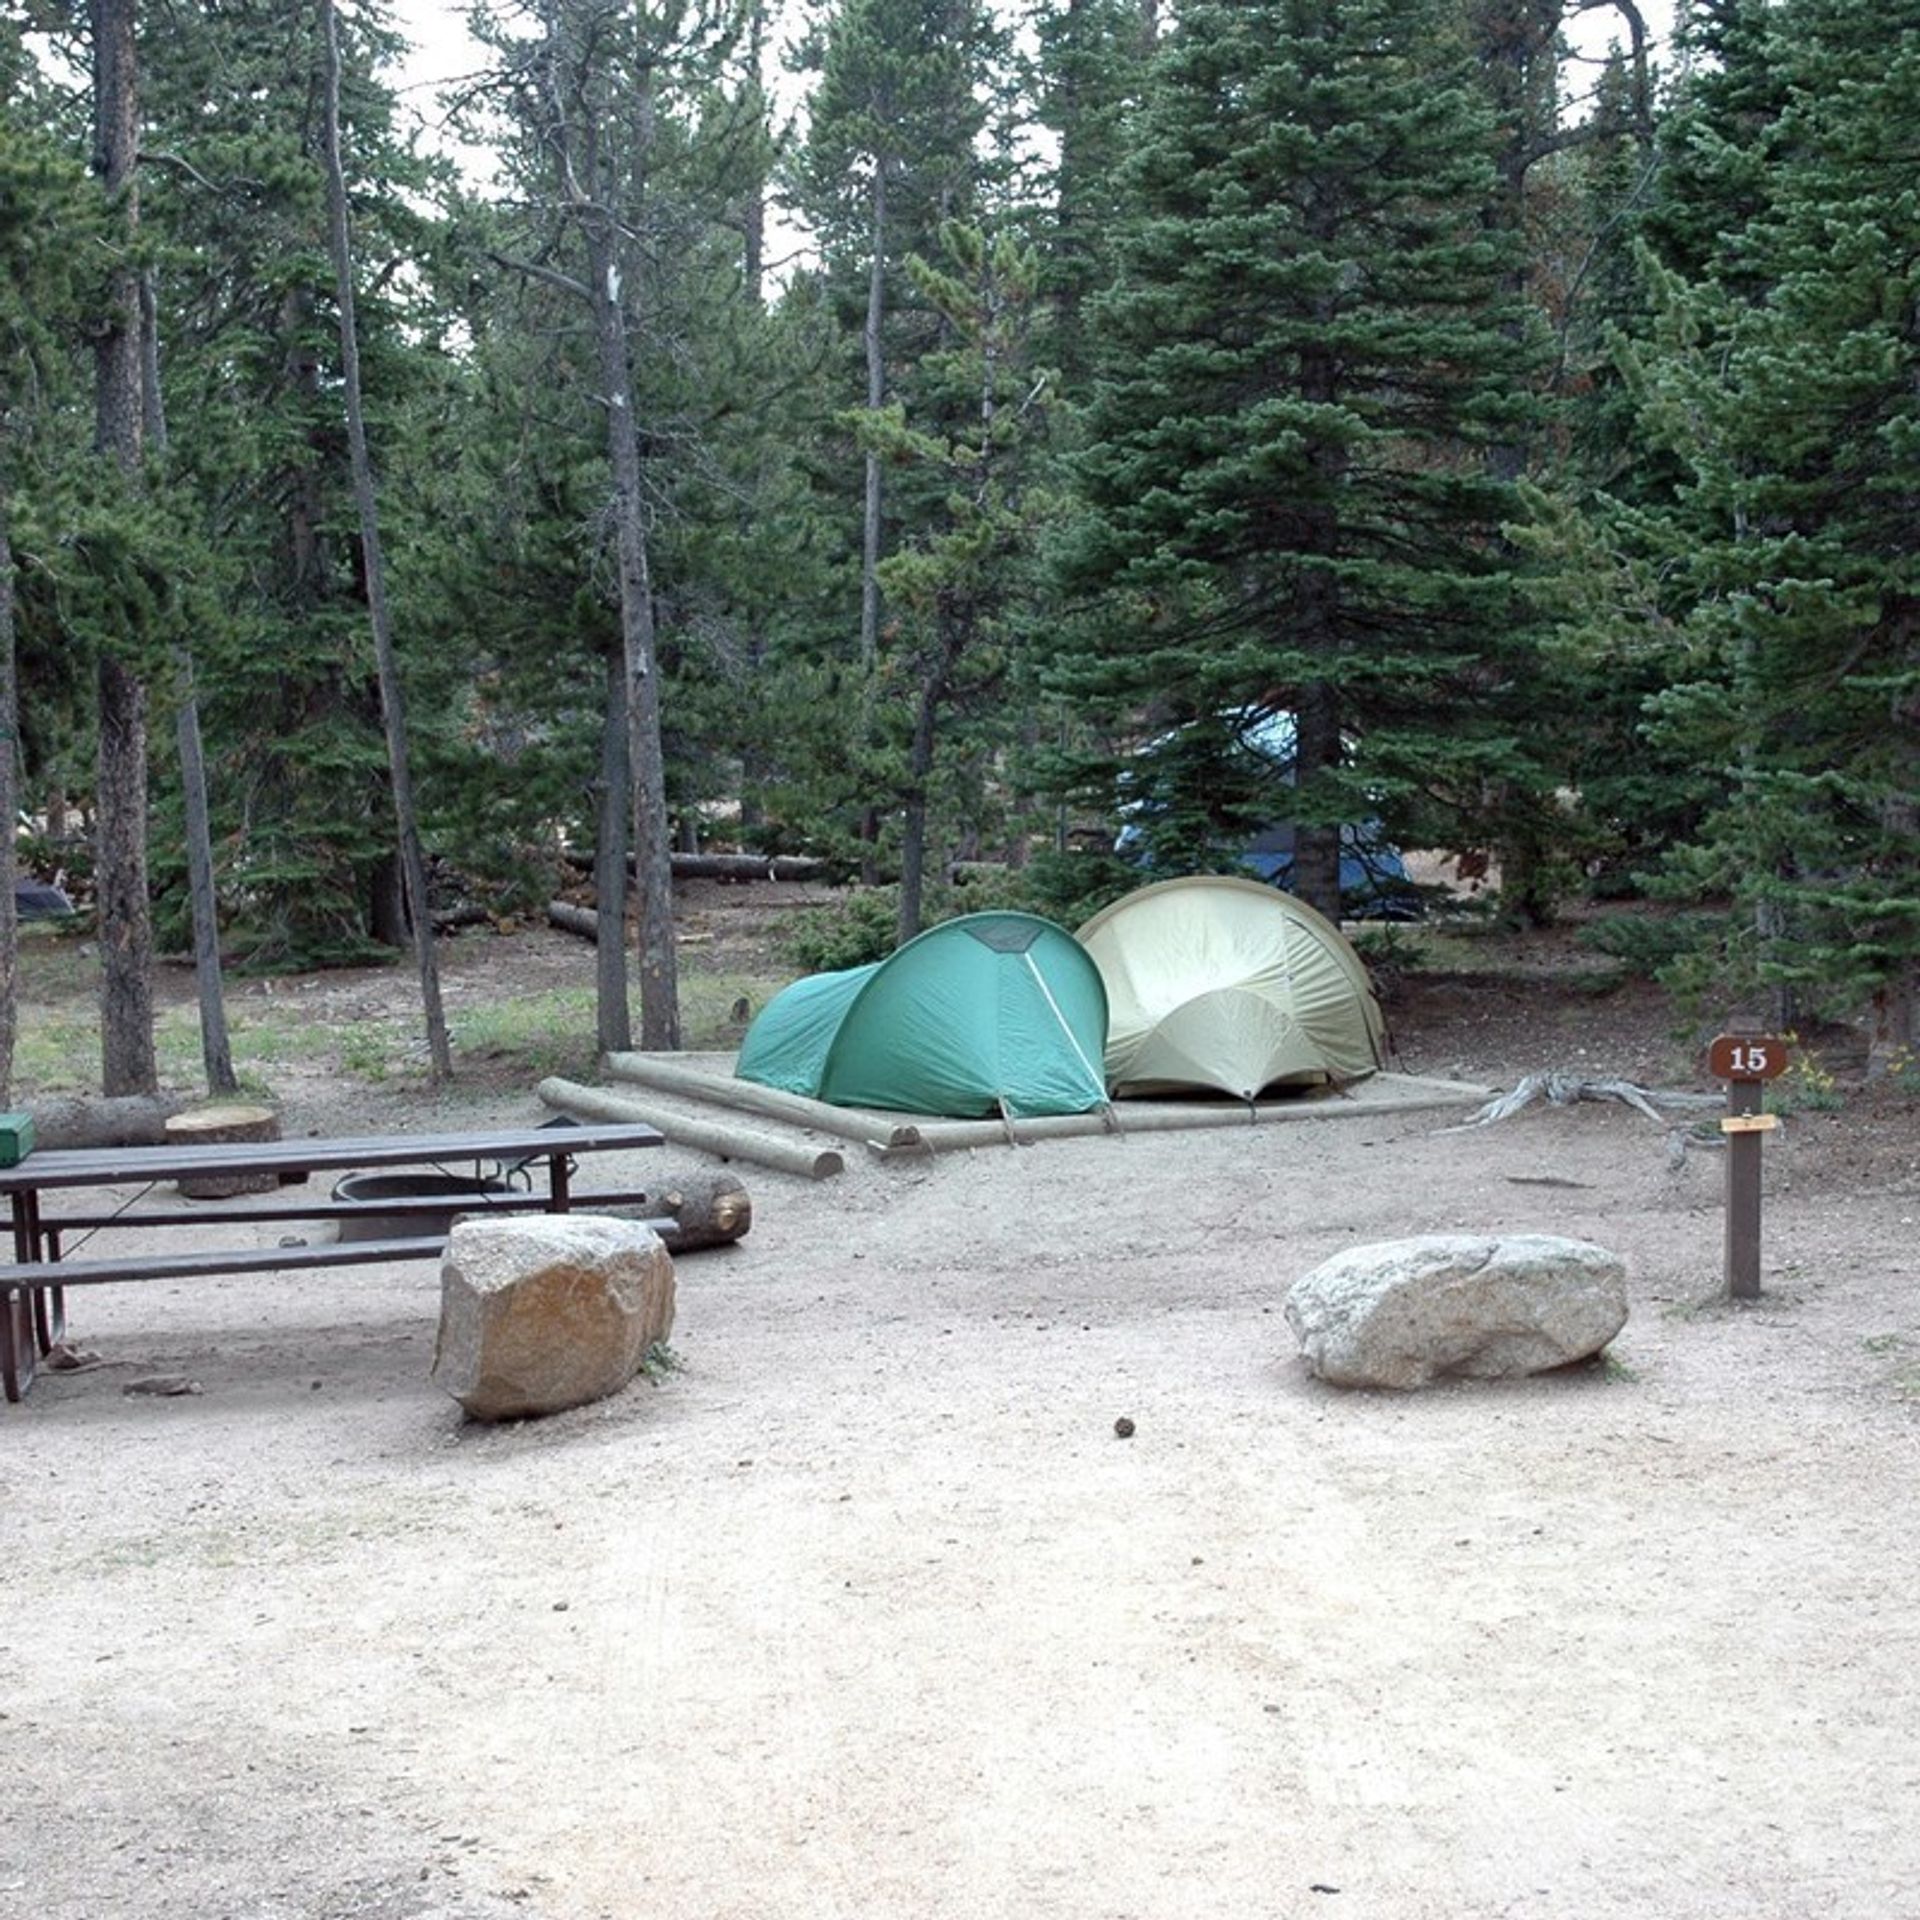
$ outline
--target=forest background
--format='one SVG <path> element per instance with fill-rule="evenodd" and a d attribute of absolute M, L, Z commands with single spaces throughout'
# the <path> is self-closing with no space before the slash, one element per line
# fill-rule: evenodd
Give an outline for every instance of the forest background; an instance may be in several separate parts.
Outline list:
<path fill-rule="evenodd" d="M 707 842 L 824 858 L 868 887 L 842 956 L 989 899 L 1072 918 L 1139 879 L 1111 850 L 1123 818 L 1156 872 L 1228 866 L 1254 829 L 1290 818 L 1296 890 L 1337 913 L 1342 824 L 1498 862 L 1501 912 L 1539 921 L 1573 898 L 1655 901 L 1597 934 L 1682 993 L 1774 1018 L 1863 1017 L 1874 1071 L 1910 1072 L 1920 915 L 1920 647 L 1913 531 L 1920 502 L 1920 7 L 1841 0 L 1687 0 L 1659 35 L 1629 0 L 1064 0 L 998 11 L 973 0 L 825 0 L 801 19 L 758 0 L 544 0 L 472 13 L 482 61 L 445 104 L 448 131 L 494 168 L 455 167 L 397 106 L 398 36 L 378 11 L 233 0 L 40 2 L 0 28 L 0 805 L 29 830 L 0 855 L 72 884 L 100 924 L 104 1090 L 151 1090 L 155 949 L 199 954 L 208 1081 L 221 1086 L 220 964 L 310 968 L 415 947 L 436 1075 L 452 1070 L 434 986 L 433 921 L 458 898 L 502 915 L 543 905 L 568 861 L 590 859 L 608 924 L 625 925 L 630 871 L 642 1044 L 680 1041 L 669 856 Z M 0 1098 L 13 1064 L 17 944 L 11 871 L 0 871 Z M 626 1045 L 629 971 L 609 940 L 600 974 L 600 1043 Z M 1613 51 L 1581 66 L 1566 37 L 1578 14 L 1603 16 Z M 1246 746 L 1279 715 L 1292 744 L 1284 772 Z"/>

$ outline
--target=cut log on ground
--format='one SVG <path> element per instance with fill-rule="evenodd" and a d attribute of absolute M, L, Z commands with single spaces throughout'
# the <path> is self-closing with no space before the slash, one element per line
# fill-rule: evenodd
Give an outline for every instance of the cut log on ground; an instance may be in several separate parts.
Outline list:
<path fill-rule="evenodd" d="M 764 880 L 803 881 L 824 878 L 828 871 L 827 862 L 818 858 L 730 853 L 687 854 L 677 853 L 672 856 L 672 870 L 674 879 L 710 879 L 740 882 Z"/>
<path fill-rule="evenodd" d="M 164 1123 L 164 1144 L 190 1146 L 280 1140 L 281 1134 L 279 1115 L 273 1109 L 257 1106 L 231 1104 L 193 1109 L 169 1116 Z M 274 1191 L 280 1185 L 277 1173 L 231 1173 L 185 1176 L 177 1181 L 178 1192 L 194 1199 L 225 1199 L 239 1194 Z"/>
<path fill-rule="evenodd" d="M 497 916 L 486 907 L 476 902 L 467 902 L 433 914 L 433 924 L 436 932 L 452 932 L 467 928 L 495 924 Z"/>
<path fill-rule="evenodd" d="M 186 1104 L 181 1099 L 164 1096 L 133 1095 L 84 1099 L 44 1099 L 31 1105 L 37 1146 L 43 1149 L 89 1149 L 167 1144 L 166 1121 Z"/>
<path fill-rule="evenodd" d="M 844 1158 L 839 1152 L 790 1142 L 743 1128 L 729 1127 L 651 1110 L 629 1099 L 554 1076 L 539 1083 L 538 1096 L 549 1107 L 584 1118 L 650 1124 L 670 1140 L 728 1160 L 743 1160 L 809 1179 L 831 1178 L 844 1170 Z"/>
<path fill-rule="evenodd" d="M 791 1122 L 847 1140 L 887 1148 L 911 1148 L 920 1144 L 919 1129 L 896 1116 L 837 1106 L 786 1091 L 690 1068 L 669 1057 L 631 1052 L 614 1052 L 605 1056 L 605 1070 L 615 1077 L 667 1093 Z"/>
<path fill-rule="evenodd" d="M 599 915 L 594 909 L 579 907 L 563 901 L 555 900 L 548 904 L 548 917 L 551 925 L 597 943 L 598 937 Z"/>
<path fill-rule="evenodd" d="M 636 1204 L 600 1209 L 592 1206 L 590 1194 L 576 1196 L 583 1209 L 617 1218 L 645 1221 L 655 1230 L 673 1255 L 735 1243 L 749 1231 L 752 1223 L 752 1204 L 747 1189 L 730 1173 L 710 1173 L 691 1176 Z"/>
<path fill-rule="evenodd" d="M 736 882 L 770 881 L 802 882 L 830 879 L 830 864 L 822 859 L 803 856 L 772 856 L 743 853 L 676 853 L 671 856 L 672 875 L 676 880 L 707 879 Z M 577 856 L 572 864 L 582 867 Z M 632 871 L 631 858 L 627 870 Z"/>

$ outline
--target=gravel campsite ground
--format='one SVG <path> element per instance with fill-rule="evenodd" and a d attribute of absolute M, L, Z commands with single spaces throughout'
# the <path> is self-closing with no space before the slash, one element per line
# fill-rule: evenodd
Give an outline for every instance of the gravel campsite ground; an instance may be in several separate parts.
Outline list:
<path fill-rule="evenodd" d="M 522 1425 L 472 1426 L 429 1380 L 438 1283 L 427 1265 L 99 1289 L 74 1305 L 72 1337 L 103 1360 L 0 1410 L 1 1915 L 37 1920 L 872 1920 L 1205 1920 L 1254 1915 L 1336 1920 L 1897 1920 L 1920 1912 L 1920 1107 L 1849 1083 L 1845 1046 L 1769 1146 L 1763 1299 L 1738 1311 L 1720 1302 L 1722 1156 L 1613 1103 L 1543 1108 L 1470 1132 L 1435 1111 L 976 1151 L 815 1182 L 744 1168 L 757 1219 L 743 1244 L 681 1259 L 675 1369 L 596 1406 Z M 1601 1363 L 1524 1383 L 1349 1394 L 1307 1378 L 1281 1313 L 1289 1283 L 1341 1247 L 1451 1228 L 1549 1230 L 1597 1239 L 1628 1260 L 1633 1315 Z M 1546 1066 L 1699 1087 L 1658 995 L 1576 976 L 1521 946 L 1495 970 L 1390 977 L 1389 1009 L 1406 1069 L 1501 1086 Z M 467 1043 L 460 1087 L 432 1101 L 403 1073 L 347 1075 L 341 1051 L 407 1002 L 399 973 L 280 981 L 271 997 L 338 1044 L 274 1071 L 288 1135 L 542 1119 L 530 1089 L 558 1060 Z M 448 956 L 454 1022 L 509 995 L 587 993 L 592 955 L 557 933 L 465 937 Z M 718 889 L 690 916 L 691 952 L 724 957 L 730 905 Z M 609 1170 L 664 1182 L 695 1159 L 671 1148 Z M 151 1375 L 185 1376 L 197 1394 L 127 1394 Z"/>

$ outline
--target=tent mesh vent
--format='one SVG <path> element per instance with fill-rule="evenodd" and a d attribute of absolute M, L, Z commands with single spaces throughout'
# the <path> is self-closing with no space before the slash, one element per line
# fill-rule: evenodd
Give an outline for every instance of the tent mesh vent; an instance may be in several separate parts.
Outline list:
<path fill-rule="evenodd" d="M 1005 918 L 996 917 L 968 926 L 965 930 L 974 938 L 995 951 L 1006 953 L 1021 953 L 1030 948 L 1044 929 L 1041 924 L 1009 916 Z"/>

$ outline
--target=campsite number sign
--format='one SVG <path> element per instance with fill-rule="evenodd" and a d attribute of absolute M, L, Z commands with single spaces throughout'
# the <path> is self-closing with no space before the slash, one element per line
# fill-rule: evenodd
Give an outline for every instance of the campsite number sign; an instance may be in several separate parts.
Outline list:
<path fill-rule="evenodd" d="M 1760 1293 L 1761 1151 L 1764 1135 L 1777 1127 L 1776 1116 L 1762 1112 L 1764 1085 L 1784 1072 L 1789 1064 L 1790 1044 L 1779 1036 L 1737 1032 L 1718 1036 L 1708 1050 L 1709 1073 L 1728 1082 L 1727 1113 L 1720 1122 L 1727 1144 L 1725 1264 L 1729 1296 L 1734 1299 L 1757 1299 Z"/>
<path fill-rule="evenodd" d="M 1708 1052 L 1708 1070 L 1713 1077 L 1736 1082 L 1746 1081 L 1763 1082 L 1776 1078 L 1787 1069 L 1789 1053 L 1788 1043 L 1780 1037 L 1762 1035 L 1726 1034 L 1714 1039 Z"/>

